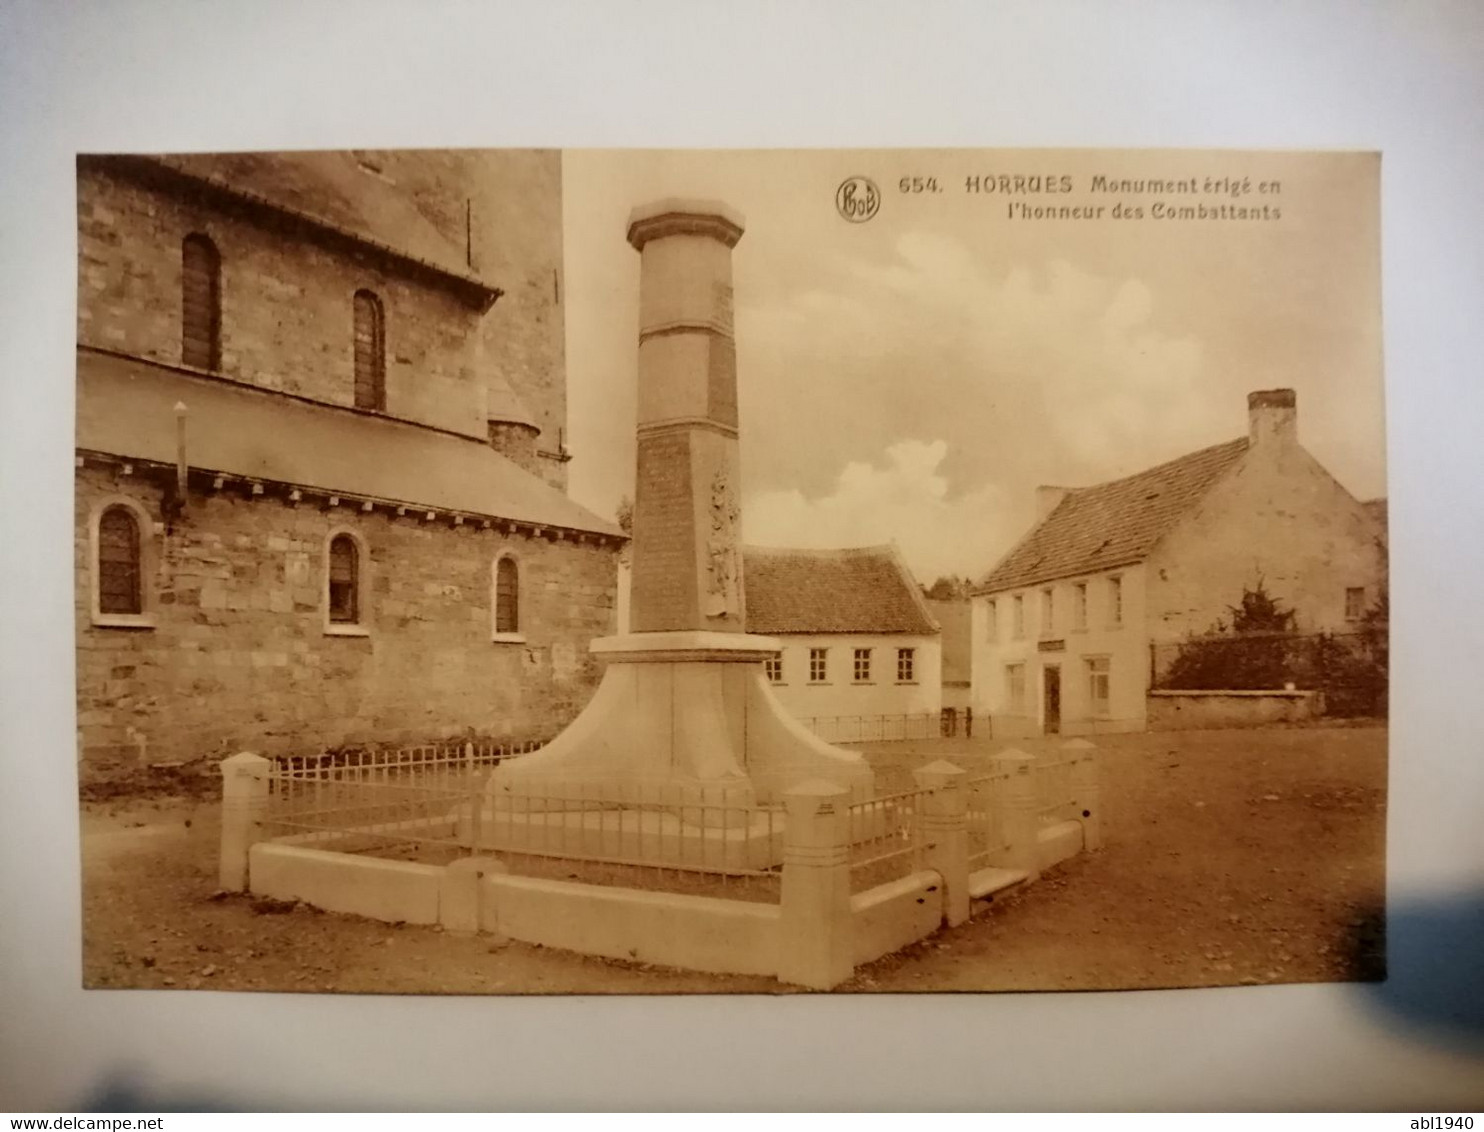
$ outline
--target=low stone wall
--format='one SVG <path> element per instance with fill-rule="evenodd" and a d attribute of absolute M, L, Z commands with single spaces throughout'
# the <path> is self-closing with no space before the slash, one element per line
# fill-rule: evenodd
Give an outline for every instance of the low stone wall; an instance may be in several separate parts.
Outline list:
<path fill-rule="evenodd" d="M 923 871 L 853 896 L 851 900 L 853 951 L 853 961 L 856 966 L 868 963 L 930 935 L 943 924 L 943 881 L 937 872 Z"/>
<path fill-rule="evenodd" d="M 606 957 L 716 973 L 774 975 L 778 972 L 778 929 L 781 909 L 777 905 L 504 875 L 484 879 L 480 925 L 521 941 Z"/>
<path fill-rule="evenodd" d="M 1075 856 L 1085 848 L 1084 823 L 1073 820 L 1067 820 L 1045 827 L 1038 832 L 1037 861 L 1039 869 L 1043 871 Z"/>
<path fill-rule="evenodd" d="M 445 870 L 440 867 L 378 859 L 270 842 L 253 845 L 248 856 L 252 893 L 277 900 L 298 900 L 327 911 L 357 915 L 380 921 L 432 925 L 440 922 L 440 888 Z"/>
<path fill-rule="evenodd" d="M 1255 727 L 1279 723 L 1299 722 L 1320 717 L 1324 711 L 1324 700 L 1322 691 L 1280 690 L 1151 690 L 1148 694 L 1147 726 L 1149 730 L 1172 730 Z"/>

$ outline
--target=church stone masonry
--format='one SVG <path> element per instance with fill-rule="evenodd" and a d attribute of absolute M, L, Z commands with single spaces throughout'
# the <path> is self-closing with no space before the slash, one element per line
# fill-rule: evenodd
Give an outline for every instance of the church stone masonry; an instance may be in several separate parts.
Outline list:
<path fill-rule="evenodd" d="M 557 152 L 502 151 L 473 154 L 403 153 L 85 157 L 79 160 L 76 535 L 79 752 L 84 782 L 248 749 L 278 755 L 355 744 L 406 744 L 460 736 L 544 738 L 576 715 L 597 680 L 588 642 L 613 629 L 617 528 L 565 497 L 565 391 L 560 298 L 562 176 Z M 361 408 L 354 397 L 353 295 L 370 292 L 379 302 L 383 404 Z M 190 277 L 184 245 L 194 238 L 216 253 L 216 279 L 196 298 L 214 306 L 208 365 L 193 364 L 183 327 Z M 332 612 L 332 546 L 354 549 L 356 608 L 347 622 Z M 109 613 L 99 595 L 103 569 L 126 570 L 128 612 Z M 519 590 L 504 602 L 515 631 L 496 626 L 496 570 L 503 559 Z M 125 563 L 103 563 L 110 522 L 135 537 Z"/>

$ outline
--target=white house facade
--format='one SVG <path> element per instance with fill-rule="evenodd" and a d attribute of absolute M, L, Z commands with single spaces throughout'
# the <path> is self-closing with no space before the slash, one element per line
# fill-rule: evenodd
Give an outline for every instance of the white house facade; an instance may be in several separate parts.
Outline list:
<path fill-rule="evenodd" d="M 784 648 L 766 667 L 774 691 L 794 716 L 803 720 L 830 720 L 852 717 L 938 715 L 942 705 L 942 636 L 916 581 L 892 545 L 835 550 L 808 550 L 747 547 L 744 552 L 748 632 L 780 638 Z"/>
<path fill-rule="evenodd" d="M 1052 730 L 1080 733 L 1142 729 L 1150 659 L 1145 624 L 1144 566 L 1136 563 L 1115 569 L 1033 584 L 973 599 L 974 671 L 972 697 L 976 716 L 991 715 L 994 734 L 1010 737 L 1043 734 L 1049 719 Z"/>
<path fill-rule="evenodd" d="M 1249 395 L 1249 436 L 1200 451 L 1123 479 L 1081 489 L 1039 488 L 1037 524 L 977 586 L 972 602 L 973 663 L 972 698 L 976 716 L 988 712 L 997 736 L 1142 730 L 1158 647 L 1210 631 L 1240 601 L 1244 590 L 1258 586 L 1294 612 L 1301 633 L 1353 631 L 1383 593 L 1386 573 L 1386 539 L 1375 506 L 1360 503 L 1298 444 L 1296 402 L 1293 390 L 1269 390 Z"/>

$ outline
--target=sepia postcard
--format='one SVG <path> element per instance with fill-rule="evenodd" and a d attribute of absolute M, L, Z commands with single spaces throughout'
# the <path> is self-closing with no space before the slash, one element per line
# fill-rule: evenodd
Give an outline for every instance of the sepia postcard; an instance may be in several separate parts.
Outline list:
<path fill-rule="evenodd" d="M 83 981 L 86 987 L 432 994 L 608 994 L 1097 990 L 1366 980 L 1384 977 L 1389 595 L 1380 297 L 1379 154 L 1184 150 L 469 150 L 80 155 L 75 483 L 78 757 L 82 839 Z"/>

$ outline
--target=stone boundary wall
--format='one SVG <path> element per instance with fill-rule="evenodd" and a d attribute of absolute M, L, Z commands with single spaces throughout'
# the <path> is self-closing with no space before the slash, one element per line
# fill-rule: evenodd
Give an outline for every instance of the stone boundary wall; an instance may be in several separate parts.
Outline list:
<path fill-rule="evenodd" d="M 1322 691 L 1279 690 L 1151 690 L 1148 694 L 1148 729 L 1152 731 L 1250 727 L 1257 727 L 1279 723 L 1296 723 L 1318 718 L 1324 714 L 1324 699 Z"/>

